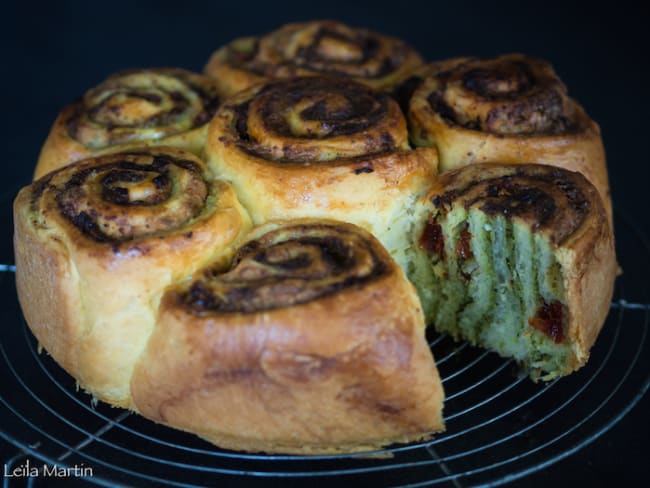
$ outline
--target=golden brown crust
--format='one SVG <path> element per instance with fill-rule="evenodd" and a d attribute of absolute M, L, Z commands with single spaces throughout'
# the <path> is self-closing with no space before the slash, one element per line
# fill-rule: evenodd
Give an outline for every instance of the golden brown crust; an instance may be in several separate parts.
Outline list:
<path fill-rule="evenodd" d="M 415 91 L 410 99 L 409 120 L 412 141 L 419 146 L 436 146 L 439 151 L 441 172 L 469 164 L 482 162 L 521 163 L 532 162 L 557 166 L 582 173 L 597 189 L 603 200 L 610 222 L 612 222 L 611 201 L 605 156 L 598 125 L 588 116 L 580 105 L 567 96 L 566 89 L 549 64 L 543 61 L 518 54 L 510 54 L 491 59 L 458 58 L 431 65 L 422 72 L 428 76 Z"/>
<path fill-rule="evenodd" d="M 38 332 L 39 342 L 56 360 L 65 370 L 72 374 L 76 371 L 75 360 L 74 338 L 81 337 L 83 326 L 80 322 L 79 304 L 77 298 L 76 274 L 74 268 L 70 266 L 69 257 L 66 249 L 58 238 L 43 242 L 32 229 L 28 218 L 15 218 L 14 223 L 15 227 L 14 238 L 15 260 L 17 264 L 16 279 L 17 292 L 25 319 L 32 329 Z M 16 200 L 16 213 L 24 204 L 25 196 L 22 192 Z"/>
<path fill-rule="evenodd" d="M 353 79 L 376 89 L 388 90 L 408 77 L 413 70 L 422 65 L 422 60 L 415 50 L 402 41 L 364 29 L 354 28 L 336 21 L 313 21 L 288 24 L 261 37 L 249 37 L 237 39 L 214 52 L 204 70 L 207 75 L 215 78 L 224 96 L 231 96 L 256 84 L 282 78 L 301 76 L 339 76 Z"/>
<path fill-rule="evenodd" d="M 192 282 L 171 288 L 162 299 L 157 326 L 135 370 L 131 385 L 137 409 L 151 419 L 196 433 L 224 447 L 253 451 L 315 453 L 367 450 L 393 442 L 423 438 L 443 428 L 441 413 L 443 390 L 426 341 L 422 313 L 414 289 L 387 253 L 371 235 L 354 225 L 331 221 L 300 220 L 267 224 L 255 230 L 238 253 L 231 268 L 211 268 L 198 273 Z"/>
<path fill-rule="evenodd" d="M 615 254 L 614 237 L 604 216 L 604 212 L 599 209 L 593 213 L 593 219 L 583 225 L 581 230 L 568 239 L 556 254 L 564 272 L 564 288 L 567 294 L 567 301 L 571 304 L 569 322 L 569 336 L 574 342 L 574 351 L 576 362 L 571 369 L 575 370 L 584 365 L 589 357 L 589 351 L 595 342 L 609 312 L 615 279 L 619 271 Z M 593 201 L 597 200 L 595 188 L 589 188 L 592 194 L 589 198 Z"/>
<path fill-rule="evenodd" d="M 489 215 L 499 215 L 525 223 L 534 233 L 546 235 L 561 268 L 562 287 L 565 291 L 568 314 L 564 335 L 571 346 L 572 354 L 560 374 L 568 374 L 584 365 L 609 312 L 615 278 L 618 270 L 615 253 L 613 233 L 608 223 L 604 207 L 596 189 L 580 173 L 550 166 L 533 164 L 509 165 L 494 163 L 479 163 L 447 172 L 439 177 L 428 194 L 427 199 L 435 208 L 448 209 L 453 205 L 479 209 Z"/>
<path fill-rule="evenodd" d="M 133 363 L 141 353 L 153 325 L 158 301 L 166 285 L 187 276 L 206 262 L 228 258 L 239 235 L 250 227 L 249 218 L 236 199 L 233 191 L 226 183 L 207 179 L 205 164 L 189 152 L 171 148 L 142 149 L 136 151 L 106 155 L 74 164 L 52 173 L 22 189 L 14 202 L 16 271 L 19 299 L 29 326 L 45 349 L 77 379 L 81 386 L 101 399 L 117 405 L 131 407 L 129 384 Z"/>
<path fill-rule="evenodd" d="M 473 58 L 461 57 L 431 62 L 420 66 L 411 71 L 410 75 L 400 83 L 394 86 L 391 94 L 398 102 L 404 114 L 408 114 L 411 100 L 415 92 L 427 78 L 433 77 L 438 73 L 447 71 L 459 65 L 464 63 Z"/>
<path fill-rule="evenodd" d="M 150 69 L 123 71 L 112 75 L 97 86 L 87 91 L 80 100 L 65 107 L 58 116 L 41 151 L 35 172 L 35 179 L 63 166 L 85 158 L 129 149 L 134 147 L 166 145 L 188 150 L 198 155 L 203 147 L 208 124 L 219 104 L 215 83 L 207 77 L 177 68 L 154 68 Z"/>
<path fill-rule="evenodd" d="M 220 109 L 210 125 L 206 145 L 206 158 L 214 173 L 231 183 L 256 224 L 275 219 L 302 217 L 323 217 L 352 222 L 373 232 L 390 251 L 401 248 L 406 235 L 404 228 L 408 219 L 404 216 L 416 198 L 424 194 L 437 169 L 437 156 L 434 148 L 409 149 L 405 121 L 397 105 L 391 98 L 351 81 L 327 78 L 307 77 L 259 86 L 233 97 Z"/>

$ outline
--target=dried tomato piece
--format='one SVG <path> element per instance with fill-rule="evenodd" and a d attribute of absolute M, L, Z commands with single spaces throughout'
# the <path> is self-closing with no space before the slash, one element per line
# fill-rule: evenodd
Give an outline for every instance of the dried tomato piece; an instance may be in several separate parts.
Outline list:
<path fill-rule="evenodd" d="M 430 216 L 425 224 L 424 228 L 419 240 L 419 247 L 424 250 L 430 255 L 437 255 L 439 259 L 442 259 L 444 255 L 444 239 L 441 226 L 437 222 L 437 218 Z"/>
<path fill-rule="evenodd" d="M 566 312 L 566 307 L 560 302 L 555 300 L 548 304 L 542 300 L 543 304 L 538 309 L 534 317 L 528 318 L 529 325 L 542 332 L 549 337 L 556 343 L 561 343 L 564 339 L 564 332 L 563 325 Z"/>
<path fill-rule="evenodd" d="M 474 257 L 471 248 L 470 243 L 472 236 L 471 232 L 466 228 L 460 232 L 460 236 L 455 249 L 457 256 L 464 260 L 468 260 Z"/>

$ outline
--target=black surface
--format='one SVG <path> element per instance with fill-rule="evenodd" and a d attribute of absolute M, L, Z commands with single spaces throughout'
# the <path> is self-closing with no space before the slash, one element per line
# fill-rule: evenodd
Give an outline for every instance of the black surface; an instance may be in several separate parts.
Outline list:
<path fill-rule="evenodd" d="M 570 92 L 601 125 L 609 162 L 611 184 L 616 209 L 629 216 L 644 237 L 650 233 L 649 208 L 648 105 L 647 74 L 648 58 L 644 36 L 648 19 L 640 3 L 613 2 L 603 6 L 573 4 L 566 2 L 458 2 L 439 4 L 432 2 L 236 2 L 113 2 L 108 3 L 84 2 L 21 3 L 4 7 L 2 18 L 2 127 L 5 175 L 0 182 L 0 196 L 9 193 L 29 181 L 41 146 L 59 109 L 112 72 L 130 67 L 179 66 L 199 71 L 213 50 L 236 36 L 266 32 L 285 22 L 313 18 L 333 18 L 405 38 L 430 60 L 460 55 L 488 56 L 517 51 L 551 60 Z M 647 395 L 620 423 L 584 449 L 541 471 L 514 482 L 512 486 L 650 486 L 649 420 L 650 400 Z M 0 264 L 12 261 L 9 206 L 4 201 L 0 210 L 2 233 L 0 241 Z M 0 459 L 9 459 L 17 449 L 0 442 Z M 648 278 L 637 277 L 637 286 L 647 288 Z M 638 257 L 647 266 L 648 255 Z M 16 326 L 3 320 L 3 328 Z"/>

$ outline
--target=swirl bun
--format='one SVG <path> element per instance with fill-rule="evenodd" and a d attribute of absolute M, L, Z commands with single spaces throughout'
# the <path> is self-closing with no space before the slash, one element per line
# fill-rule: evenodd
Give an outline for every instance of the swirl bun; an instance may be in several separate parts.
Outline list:
<path fill-rule="evenodd" d="M 437 170 L 437 156 L 433 148 L 409 149 L 406 122 L 396 102 L 387 95 L 372 90 L 353 81 L 332 78 L 304 77 L 259 86 L 239 94 L 222 106 L 210 125 L 206 142 L 207 161 L 215 174 L 231 183 L 256 224 L 276 219 L 308 217 L 332 218 L 360 225 L 375 234 L 401 265 L 404 261 L 399 255 L 405 252 L 409 212 L 415 199 L 424 194 Z"/>
<path fill-rule="evenodd" d="M 135 370 L 132 385 L 136 408 L 148 418 L 196 433 L 223 447 L 255 451 L 312 453 L 366 450 L 393 442 L 423 438 L 443 428 L 441 414 L 442 386 L 424 335 L 424 322 L 415 290 L 381 245 L 370 234 L 353 225 L 327 220 L 301 220 L 269 223 L 254 230 L 229 266 L 211 266 L 199 271 L 191 282 L 184 282 L 169 289 L 162 299 L 158 324 Z"/>
<path fill-rule="evenodd" d="M 214 82 L 204 76 L 180 69 L 159 68 L 152 69 L 124 71 L 113 75 L 97 86 L 87 91 L 80 100 L 64 108 L 55 122 L 41 152 L 35 172 L 35 179 L 61 166 L 87 157 L 124 150 L 137 146 L 164 145 L 186 149 L 198 155 L 202 149 L 208 122 L 218 107 L 219 101 Z"/>
<path fill-rule="evenodd" d="M 27 321 L 39 341 L 56 360 L 77 379 L 81 386 L 102 400 L 126 407 L 132 406 L 129 383 L 134 362 L 141 353 L 154 324 L 157 305 L 164 288 L 169 284 L 190 275 L 204 263 L 228 259 L 240 234 L 250 228 L 250 221 L 228 184 L 210 178 L 203 162 L 189 152 L 171 148 L 158 148 L 111 154 L 85 160 L 50 173 L 21 190 L 14 203 L 17 293 Z"/>
<path fill-rule="evenodd" d="M 566 88 L 548 62 L 518 54 L 510 54 L 491 59 L 458 58 L 432 64 L 421 73 L 425 77 L 411 97 L 409 107 L 409 120 L 412 140 L 418 146 L 436 146 L 439 152 L 441 172 L 469 164 L 483 162 L 518 163 L 532 162 L 554 165 L 582 173 L 599 191 L 611 222 L 611 202 L 604 151 L 598 126 L 575 101 L 568 97 Z"/>
<path fill-rule="evenodd" d="M 422 61 L 418 53 L 402 41 L 364 29 L 354 28 L 335 21 L 311 21 L 311 22 L 287 24 L 279 29 L 261 37 L 249 37 L 238 39 L 217 50 L 206 65 L 205 73 L 216 80 L 225 97 L 257 84 L 267 82 L 273 79 L 318 75 L 347 77 L 376 89 L 389 89 L 407 77 L 413 69 L 421 65 Z"/>
<path fill-rule="evenodd" d="M 545 165 L 504 165 L 484 163 L 467 166 L 441 175 L 426 198 L 423 215 L 414 237 L 420 252 L 417 270 L 413 277 L 419 288 L 426 313 L 437 329 L 491 349 L 506 357 L 514 357 L 529 369 L 533 378 L 549 379 L 568 374 L 583 365 L 608 313 L 617 269 L 612 232 L 605 217 L 605 210 L 596 190 L 581 174 Z"/>

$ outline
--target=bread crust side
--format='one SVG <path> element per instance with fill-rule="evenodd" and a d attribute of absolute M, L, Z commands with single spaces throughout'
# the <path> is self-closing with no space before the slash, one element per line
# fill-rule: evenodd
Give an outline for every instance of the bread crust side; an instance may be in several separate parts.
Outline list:
<path fill-rule="evenodd" d="M 83 328 L 81 321 L 82 313 L 81 304 L 78 299 L 78 278 L 65 246 L 60 239 L 52 238 L 44 242 L 34 229 L 27 216 L 23 213 L 29 204 L 30 192 L 28 187 L 21 190 L 14 202 L 14 245 L 16 269 L 16 283 L 19 302 L 26 320 L 41 346 L 69 373 L 73 376 L 78 367 L 76 355 L 76 338 L 81 336 Z"/>
<path fill-rule="evenodd" d="M 248 313 L 242 312 L 193 314 L 179 303 L 178 293 L 171 289 L 162 300 L 157 325 L 136 367 L 131 385 L 137 410 L 155 421 L 193 432 L 221 446 L 239 450 L 314 454 L 372 449 L 394 442 L 424 438 L 444 428 L 441 409 L 444 392 L 424 334 L 424 323 L 417 295 L 399 267 L 382 251 L 391 269 L 386 275 L 361 286 L 352 286 L 300 305 Z"/>
<path fill-rule="evenodd" d="M 588 190 L 591 194 L 590 198 L 593 208 L 588 219 L 584 223 L 581 229 L 559 248 L 556 255 L 562 267 L 564 279 L 564 286 L 570 306 L 569 329 L 568 334 L 573 345 L 575 361 L 570 370 L 575 370 L 585 365 L 589 357 L 589 352 L 596 340 L 610 311 L 616 277 L 619 271 L 615 250 L 614 236 L 596 191 L 593 187 Z"/>
<path fill-rule="evenodd" d="M 164 288 L 173 282 L 190 276 L 195 269 L 209 262 L 229 259 L 239 237 L 251 227 L 249 217 L 237 200 L 232 188 L 219 180 L 211 183 L 216 200 L 211 208 L 189 225 L 184 225 L 165 234 L 147 236 L 120 243 L 96 241 L 60 213 L 59 205 L 46 194 L 57 190 L 46 188 L 44 200 L 34 196 L 37 182 L 21 190 L 14 203 L 16 272 L 19 299 L 28 325 L 45 349 L 78 381 L 79 385 L 98 398 L 114 405 L 132 408 L 129 383 L 134 363 L 141 353 L 154 326 L 156 309 Z M 64 169 L 53 178 L 74 173 L 75 169 L 91 167 L 96 162 L 88 161 Z M 189 159 L 193 155 L 178 149 L 167 148 L 155 150 Z"/>

